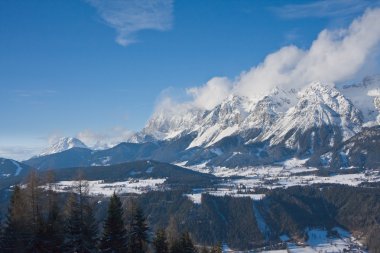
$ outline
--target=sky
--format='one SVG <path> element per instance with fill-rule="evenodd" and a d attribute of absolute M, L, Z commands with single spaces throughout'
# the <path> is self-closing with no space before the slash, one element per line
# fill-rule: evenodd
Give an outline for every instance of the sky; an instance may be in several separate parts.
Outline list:
<path fill-rule="evenodd" d="M 116 143 L 125 139 L 133 132 L 141 129 L 155 110 L 168 99 L 206 109 L 210 109 L 231 93 L 256 95 L 267 91 L 277 85 L 287 88 L 299 87 L 318 78 L 332 84 L 361 78 L 368 74 L 379 74 L 378 62 L 380 34 L 379 0 L 322 0 L 318 1 L 252 0 L 16 0 L 1 0 L 0 7 L 0 156 L 22 160 L 34 155 L 59 137 L 68 136 L 78 137 L 90 145 L 97 141 Z"/>

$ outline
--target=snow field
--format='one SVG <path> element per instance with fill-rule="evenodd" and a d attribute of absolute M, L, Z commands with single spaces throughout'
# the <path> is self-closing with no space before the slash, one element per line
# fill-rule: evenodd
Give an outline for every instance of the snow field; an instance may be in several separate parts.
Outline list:
<path fill-rule="evenodd" d="M 111 196 L 115 192 L 119 194 L 130 193 L 140 194 L 149 191 L 155 190 L 159 190 L 161 185 L 167 180 L 164 178 L 157 179 L 131 179 L 127 181 L 116 182 L 110 183 L 106 183 L 102 180 L 92 181 L 86 181 L 89 185 L 89 191 L 90 195 L 94 195 Z M 61 181 L 54 184 L 53 187 L 54 190 L 60 192 L 67 192 L 72 191 L 77 181 Z M 44 187 L 47 188 L 47 186 Z"/>

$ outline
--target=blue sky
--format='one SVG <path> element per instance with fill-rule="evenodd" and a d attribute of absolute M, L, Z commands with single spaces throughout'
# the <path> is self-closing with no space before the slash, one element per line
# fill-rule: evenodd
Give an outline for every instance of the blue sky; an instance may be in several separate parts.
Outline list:
<path fill-rule="evenodd" d="M 302 50 L 308 49 L 322 29 L 336 29 L 347 26 L 367 8 L 377 6 L 379 1 L 364 1 L 345 0 L 317 1 L 203 0 L 155 0 L 65 0 L 1 0 L 0 6 L 0 156 L 24 159 L 47 144 L 50 138 L 60 136 L 76 136 L 82 132 L 91 133 L 92 137 L 116 139 L 142 128 L 154 110 L 162 95 L 168 93 L 176 97 L 186 97 L 186 89 L 201 86 L 217 75 L 232 79 L 262 62 L 268 54 L 291 44 Z"/>

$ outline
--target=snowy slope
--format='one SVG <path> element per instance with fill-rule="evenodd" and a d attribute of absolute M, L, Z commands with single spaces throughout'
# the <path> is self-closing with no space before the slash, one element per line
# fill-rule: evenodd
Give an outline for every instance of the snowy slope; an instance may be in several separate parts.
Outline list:
<path fill-rule="evenodd" d="M 264 131 L 270 127 L 295 101 L 295 95 L 294 91 L 287 92 L 281 89 L 275 88 L 266 96 L 250 100 L 246 97 L 230 96 L 227 99 L 210 111 L 202 121 L 198 129 L 193 129 L 199 134 L 190 145 L 189 147 L 195 147 L 200 146 L 207 147 L 211 146 L 224 138 L 232 135 L 241 134 L 252 129 L 257 129 L 259 132 Z"/>
<path fill-rule="evenodd" d="M 64 137 L 62 138 L 61 138 L 56 142 L 48 148 L 42 152 L 39 156 L 44 156 L 46 155 L 53 154 L 61 152 L 74 148 L 88 148 L 83 142 L 78 139 L 69 137 Z"/>
<path fill-rule="evenodd" d="M 263 97 L 249 98 L 232 94 L 211 110 L 205 111 L 195 108 L 186 108 L 182 107 L 172 108 L 155 113 L 143 130 L 135 136 L 135 142 L 143 142 L 155 140 L 173 141 L 188 135 L 191 139 L 186 149 L 190 152 L 184 155 L 192 164 L 201 163 L 215 159 L 215 164 L 221 165 L 226 163 L 230 166 L 238 166 L 243 159 L 246 164 L 255 163 L 268 163 L 288 159 L 292 156 L 303 157 L 308 156 L 323 149 L 336 146 L 361 131 L 364 122 L 375 119 L 377 115 L 370 117 L 367 112 L 365 118 L 361 111 L 341 90 L 347 94 L 356 93 L 349 89 L 358 89 L 353 86 L 338 89 L 315 81 L 301 90 L 293 90 L 287 91 L 276 88 Z M 363 81 L 366 88 L 360 88 L 362 92 L 359 97 L 374 97 L 373 101 L 369 103 L 374 108 L 378 93 L 376 81 Z M 194 147 L 200 152 L 191 153 Z M 361 108 L 365 108 L 364 103 L 358 103 Z M 377 105 L 380 109 L 380 98 Z M 179 157 L 178 161 L 183 160 Z"/>
<path fill-rule="evenodd" d="M 153 140 L 163 140 L 172 139 L 182 135 L 192 132 L 194 128 L 201 119 L 205 111 L 195 108 L 184 109 L 179 112 L 173 108 L 174 111 L 168 110 L 160 110 L 155 112 L 141 132 L 138 133 L 131 137 L 130 142 L 143 142 Z"/>
<path fill-rule="evenodd" d="M 295 102 L 295 91 L 286 92 L 280 89 L 276 88 L 268 95 L 251 100 L 246 97 L 231 95 L 220 104 L 208 111 L 201 110 L 196 108 L 190 108 L 186 110 L 179 108 L 179 112 L 174 112 L 170 109 L 166 111 L 160 111 L 155 113 L 141 132 L 133 136 L 130 141 L 135 142 L 141 142 L 153 140 L 170 140 L 191 133 L 196 133 L 196 137 L 191 143 L 188 148 L 197 147 L 208 147 L 228 136 L 234 135 L 253 128 L 262 130 L 267 128 Z"/>
<path fill-rule="evenodd" d="M 243 97 L 234 96 L 230 96 L 219 105 L 207 113 L 193 130 L 195 132 L 197 132 L 197 136 L 189 146 L 189 148 L 193 147 L 202 146 L 209 146 L 227 136 L 233 135 L 240 129 L 240 125 L 248 115 L 250 106 L 250 102 L 247 98 Z"/>
<path fill-rule="evenodd" d="M 298 135 L 305 132 L 309 129 L 313 129 L 325 126 L 333 126 L 339 128 L 344 141 L 359 131 L 364 120 L 361 113 L 352 102 L 336 89 L 320 83 L 316 81 L 300 92 L 275 89 L 266 96 L 252 100 L 245 97 L 231 96 L 211 110 L 203 112 L 195 109 L 176 114 L 162 112 L 153 116 L 140 134 L 144 136 L 151 136 L 156 139 L 165 140 L 173 138 L 189 133 L 196 132 L 196 137 L 187 148 L 198 147 L 208 147 L 228 136 L 235 135 L 250 129 L 258 129 L 262 132 L 259 138 L 251 140 L 249 143 L 271 139 L 271 145 L 279 144 L 287 138 L 289 147 L 296 145 Z M 289 138 L 289 132 L 296 130 Z"/>
<path fill-rule="evenodd" d="M 287 147 L 292 148 L 297 148 L 301 136 L 309 130 L 315 130 L 308 134 L 311 139 L 320 133 L 320 129 L 324 127 L 335 127 L 339 133 L 333 134 L 328 137 L 330 145 L 337 144 L 337 138 L 342 137 L 343 140 L 348 139 L 361 130 L 362 120 L 362 114 L 355 106 L 336 89 L 320 83 L 315 82 L 298 93 L 298 101 L 296 105 L 292 107 L 271 127 L 269 131 L 263 134 L 259 140 L 265 140 L 270 139 L 270 144 L 275 145 L 284 142 Z M 343 136 L 336 136 L 340 134 Z"/>
<path fill-rule="evenodd" d="M 336 147 L 353 136 L 361 132 L 364 127 L 379 125 L 380 121 L 380 77 L 368 77 L 360 83 L 336 87 L 318 82 L 313 82 L 301 90 L 284 90 L 277 87 L 266 95 L 250 98 L 232 94 L 210 110 L 201 109 L 189 103 L 169 105 L 161 108 L 154 113 L 144 128 L 127 141 L 137 145 L 128 145 L 120 151 L 119 149 L 106 149 L 103 156 L 96 157 L 92 154 L 85 154 L 91 158 L 84 159 L 82 154 L 78 156 L 78 164 L 82 165 L 90 160 L 97 164 L 103 164 L 103 160 L 109 164 L 136 159 L 152 159 L 168 162 L 188 162 L 187 165 L 206 164 L 212 166 L 223 166 L 230 167 L 269 164 L 282 161 L 296 157 L 304 159 L 327 152 L 331 148 Z M 87 148 L 84 144 L 76 139 L 64 137 L 41 155 L 52 154 L 76 147 Z"/>
<path fill-rule="evenodd" d="M 14 176 L 18 176 L 22 174 L 26 174 L 31 168 L 29 166 L 14 160 L 10 159 L 0 158 L 0 178 L 5 178 Z"/>
<path fill-rule="evenodd" d="M 311 158 L 308 162 L 309 165 L 314 166 L 324 166 L 336 168 L 346 168 L 350 167 L 367 168 L 378 168 L 380 161 L 379 153 L 380 147 L 380 126 L 373 126 L 375 127 L 365 128 L 362 131 L 335 148 L 330 149 L 321 155 L 316 155 Z"/>

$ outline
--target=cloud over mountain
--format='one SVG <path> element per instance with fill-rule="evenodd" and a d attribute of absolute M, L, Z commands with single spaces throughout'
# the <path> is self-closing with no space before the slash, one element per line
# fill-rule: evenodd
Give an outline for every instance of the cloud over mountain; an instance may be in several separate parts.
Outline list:
<path fill-rule="evenodd" d="M 204 109 L 210 109 L 219 103 L 230 94 L 235 94 L 255 98 L 266 94 L 274 88 L 279 87 L 288 90 L 295 88 L 301 88 L 314 81 L 320 81 L 329 84 L 334 84 L 347 81 L 354 79 L 368 67 L 373 56 L 379 48 L 380 40 L 380 19 L 380 8 L 366 9 L 363 15 L 353 20 L 349 27 L 342 29 L 330 30 L 326 29 L 321 31 L 308 49 L 301 49 L 294 45 L 286 46 L 266 56 L 263 62 L 247 71 L 243 72 L 233 80 L 221 77 L 215 77 L 202 86 L 186 89 L 191 101 L 185 102 L 188 107 L 196 107 Z"/>
<path fill-rule="evenodd" d="M 108 148 L 113 146 L 119 143 L 127 140 L 132 134 L 132 132 L 124 127 L 117 126 L 102 132 L 98 132 L 88 129 L 86 129 L 80 132 L 75 136 L 82 141 L 87 145 L 92 148 L 99 149 Z"/>

